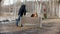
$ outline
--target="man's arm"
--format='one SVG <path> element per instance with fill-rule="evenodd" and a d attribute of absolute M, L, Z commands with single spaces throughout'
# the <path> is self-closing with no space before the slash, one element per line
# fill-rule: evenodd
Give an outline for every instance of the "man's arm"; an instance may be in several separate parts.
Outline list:
<path fill-rule="evenodd" d="M 24 15 L 26 15 L 26 11 L 27 12 L 25 8 Z"/>

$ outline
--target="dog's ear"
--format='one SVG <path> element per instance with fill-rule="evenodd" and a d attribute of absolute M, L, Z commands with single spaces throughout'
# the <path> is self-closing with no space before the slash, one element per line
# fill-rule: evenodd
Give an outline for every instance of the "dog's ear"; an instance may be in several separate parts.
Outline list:
<path fill-rule="evenodd" d="M 2 0 L 0 0 L 1 3 Z"/>

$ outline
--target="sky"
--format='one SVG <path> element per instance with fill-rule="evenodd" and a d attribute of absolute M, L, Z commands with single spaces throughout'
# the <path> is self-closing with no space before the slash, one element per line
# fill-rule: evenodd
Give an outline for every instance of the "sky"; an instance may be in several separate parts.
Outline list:
<path fill-rule="evenodd" d="M 13 4 L 17 2 L 17 0 L 4 0 L 3 6 L 4 5 L 8 5 Z M 26 1 L 38 1 L 36 0 L 20 0 L 21 2 Z M 45 1 L 47 0 L 43 0 L 41 1 Z M 37 0 L 40 1 L 42 0 Z"/>
<path fill-rule="evenodd" d="M 3 6 L 4 5 L 9 5 L 17 2 L 17 0 L 4 0 Z"/>
<path fill-rule="evenodd" d="M 37 0 L 26 0 L 26 1 L 37 1 Z M 25 1 L 25 0 L 21 0 L 21 1 Z M 42 1 L 46 1 L 46 0 L 42 0 Z M 41 1 L 41 0 L 38 0 L 38 1 Z M 48 1 L 48 0 L 47 0 Z"/>

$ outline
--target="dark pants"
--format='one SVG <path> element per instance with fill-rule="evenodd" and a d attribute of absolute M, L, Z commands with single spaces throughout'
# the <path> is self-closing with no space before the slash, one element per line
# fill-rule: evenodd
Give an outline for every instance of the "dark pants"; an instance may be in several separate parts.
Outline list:
<path fill-rule="evenodd" d="M 16 25 L 17 27 L 20 21 L 21 17 L 19 14 L 17 21 L 16 20 Z"/>
<path fill-rule="evenodd" d="M 47 14 L 44 14 L 44 18 L 47 18 Z"/>

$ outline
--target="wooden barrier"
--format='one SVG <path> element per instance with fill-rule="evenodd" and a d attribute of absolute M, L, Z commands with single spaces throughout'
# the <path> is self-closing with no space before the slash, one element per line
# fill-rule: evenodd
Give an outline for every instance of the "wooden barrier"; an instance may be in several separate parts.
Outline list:
<path fill-rule="evenodd" d="M 41 19 L 40 17 L 22 17 L 21 20 L 20 24 L 22 24 L 26 27 L 40 27 Z"/>

